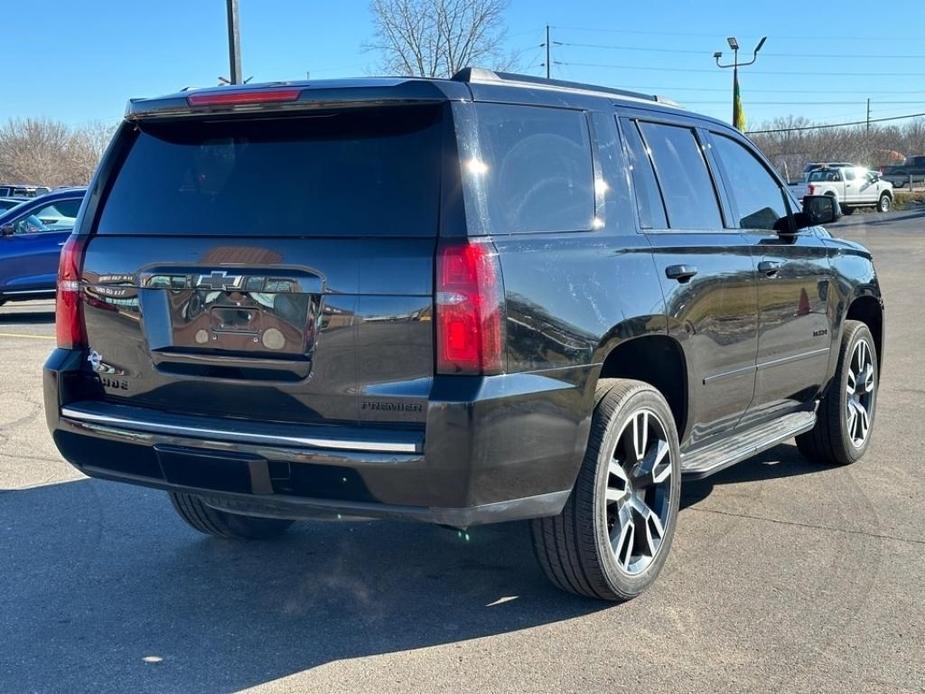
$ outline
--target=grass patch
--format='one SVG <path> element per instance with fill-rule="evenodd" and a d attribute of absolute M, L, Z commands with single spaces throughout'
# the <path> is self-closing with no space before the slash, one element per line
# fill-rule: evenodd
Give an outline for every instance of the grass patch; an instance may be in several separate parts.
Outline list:
<path fill-rule="evenodd" d="M 914 192 L 898 190 L 894 190 L 894 202 L 893 209 L 898 210 L 910 209 L 919 205 L 925 205 L 925 190 L 916 191 Z"/>

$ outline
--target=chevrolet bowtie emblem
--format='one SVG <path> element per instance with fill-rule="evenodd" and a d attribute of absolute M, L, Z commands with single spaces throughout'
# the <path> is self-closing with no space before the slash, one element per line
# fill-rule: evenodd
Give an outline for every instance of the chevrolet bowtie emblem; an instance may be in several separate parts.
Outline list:
<path fill-rule="evenodd" d="M 229 275 L 224 271 L 213 271 L 208 275 L 201 275 L 198 277 L 197 286 L 204 287 L 214 290 L 226 290 L 240 287 L 243 277 L 240 275 Z"/>

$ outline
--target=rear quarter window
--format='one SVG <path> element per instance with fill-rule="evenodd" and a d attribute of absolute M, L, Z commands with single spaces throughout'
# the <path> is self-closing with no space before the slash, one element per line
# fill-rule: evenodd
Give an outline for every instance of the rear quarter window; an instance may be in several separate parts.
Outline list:
<path fill-rule="evenodd" d="M 486 217 L 482 225 L 488 233 L 496 234 L 592 230 L 595 215 L 594 176 L 588 121 L 584 112 L 554 108 L 496 104 L 476 104 L 478 158 L 461 161 L 470 206 L 478 206 Z"/>
<path fill-rule="evenodd" d="M 443 109 L 439 106 L 360 109 L 271 119 L 210 119 L 163 123 L 142 123 L 106 197 L 97 227 L 98 234 L 276 236 L 437 236 L 440 193 Z"/>

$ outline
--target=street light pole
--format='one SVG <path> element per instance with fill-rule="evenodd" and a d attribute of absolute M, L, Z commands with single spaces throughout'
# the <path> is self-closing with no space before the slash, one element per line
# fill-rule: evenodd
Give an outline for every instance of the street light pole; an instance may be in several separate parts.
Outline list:
<path fill-rule="evenodd" d="M 732 122 L 736 128 L 738 127 L 739 119 L 739 114 L 740 100 L 738 82 L 738 46 L 734 50 L 733 83 L 733 105 Z"/>
<path fill-rule="evenodd" d="M 732 122 L 735 127 L 740 127 L 741 105 L 739 94 L 738 69 L 755 63 L 759 52 L 763 46 L 767 38 L 766 36 L 761 38 L 753 51 L 753 55 L 750 61 L 742 63 L 738 63 L 738 55 L 739 45 L 737 39 L 733 36 L 727 38 L 727 42 L 734 55 L 733 63 L 723 64 L 719 63 L 723 53 L 719 51 L 714 53 L 714 58 L 718 67 L 723 68 L 733 68 L 733 103 Z"/>
<path fill-rule="evenodd" d="M 242 84 L 242 74 L 240 44 L 239 22 L 238 9 L 238 0 L 226 0 L 227 4 L 227 14 L 230 72 L 230 84 Z"/>

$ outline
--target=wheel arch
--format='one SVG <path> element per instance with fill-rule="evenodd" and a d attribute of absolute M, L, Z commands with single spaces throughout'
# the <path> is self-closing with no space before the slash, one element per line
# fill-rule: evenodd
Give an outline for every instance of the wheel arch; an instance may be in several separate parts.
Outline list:
<path fill-rule="evenodd" d="M 878 369 L 882 371 L 884 340 L 883 308 L 880 299 L 870 295 L 862 295 L 854 298 L 850 304 L 845 316 L 845 320 L 855 320 L 864 323 L 870 331 L 873 337 L 877 354 Z"/>
<path fill-rule="evenodd" d="M 621 378 L 642 381 L 656 388 L 665 398 L 673 415 L 680 440 L 684 438 L 688 414 L 689 390 L 686 361 L 682 347 L 674 338 L 664 334 L 650 334 L 627 339 L 611 347 L 604 358 L 598 378 Z"/>

